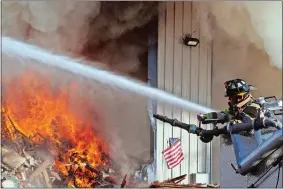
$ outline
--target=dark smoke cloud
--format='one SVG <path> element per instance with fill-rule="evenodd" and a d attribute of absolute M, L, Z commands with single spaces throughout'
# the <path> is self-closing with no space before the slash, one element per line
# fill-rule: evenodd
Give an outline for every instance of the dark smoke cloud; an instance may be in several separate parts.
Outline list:
<path fill-rule="evenodd" d="M 127 73 L 133 72 L 138 70 L 140 65 L 140 56 L 147 51 L 148 36 L 154 33 L 152 25 L 145 25 L 157 15 L 157 2 L 101 2 L 101 13 L 90 22 L 90 29 L 87 43 L 84 49 L 84 54 L 102 62 L 107 62 L 114 70 L 118 70 Z"/>
<path fill-rule="evenodd" d="M 122 2 L 124 3 L 118 2 L 101 2 L 101 11 L 99 15 L 93 19 L 90 23 L 90 39 L 89 44 L 95 45 L 101 42 L 105 42 L 112 39 L 116 39 L 126 32 L 126 31 L 134 29 L 144 25 L 149 22 L 152 18 L 157 12 L 157 2 Z"/>
<path fill-rule="evenodd" d="M 148 40 L 149 36 L 152 36 L 156 34 L 154 24 L 156 24 L 155 19 L 154 21 L 141 28 L 136 28 L 127 32 L 126 32 L 117 38 L 104 41 L 97 42 L 91 37 L 83 52 L 89 58 L 94 60 L 98 60 L 102 62 L 107 62 L 109 66 L 110 66 L 112 70 L 118 70 L 124 73 L 128 73 L 137 72 L 142 68 L 140 64 L 141 60 L 141 56 L 147 52 L 148 44 Z"/>

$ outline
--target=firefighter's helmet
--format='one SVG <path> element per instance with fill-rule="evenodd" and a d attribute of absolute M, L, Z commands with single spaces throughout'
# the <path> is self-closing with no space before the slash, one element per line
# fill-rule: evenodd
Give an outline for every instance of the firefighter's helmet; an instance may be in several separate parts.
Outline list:
<path fill-rule="evenodd" d="M 243 107 L 245 105 L 252 100 L 252 96 L 250 93 L 250 91 L 255 90 L 257 89 L 253 86 L 247 83 L 242 79 L 234 79 L 232 80 L 227 81 L 224 83 L 225 87 L 225 97 L 228 97 L 229 99 L 229 105 L 231 106 L 235 106 L 235 105 L 239 108 Z"/>

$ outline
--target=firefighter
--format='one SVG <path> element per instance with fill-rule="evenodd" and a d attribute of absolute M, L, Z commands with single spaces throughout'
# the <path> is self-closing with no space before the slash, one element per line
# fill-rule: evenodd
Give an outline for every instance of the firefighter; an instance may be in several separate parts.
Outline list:
<path fill-rule="evenodd" d="M 251 85 L 250 85 L 243 80 L 241 79 L 234 79 L 232 80 L 227 81 L 224 83 L 225 87 L 225 97 L 229 98 L 228 99 L 228 102 L 229 108 L 222 110 L 224 111 L 218 112 L 212 112 L 205 114 L 198 114 L 197 117 L 198 121 L 203 121 L 206 119 L 222 119 L 224 123 L 232 120 L 236 121 L 234 122 L 250 121 L 256 117 L 259 109 L 260 109 L 260 105 L 256 103 L 256 102 L 252 95 L 251 96 L 251 91 L 256 89 Z"/>
<path fill-rule="evenodd" d="M 202 122 L 208 119 L 217 119 L 222 120 L 223 123 L 228 122 L 233 122 L 234 124 L 249 123 L 253 124 L 255 127 L 262 128 L 266 125 L 277 127 L 281 124 L 266 118 L 264 115 L 262 115 L 261 107 L 253 97 L 250 91 L 256 90 L 255 86 L 250 85 L 242 79 L 234 79 L 225 82 L 225 95 L 228 99 L 229 108 L 223 110 L 219 112 L 213 112 L 205 114 L 198 114 L 197 119 Z"/>

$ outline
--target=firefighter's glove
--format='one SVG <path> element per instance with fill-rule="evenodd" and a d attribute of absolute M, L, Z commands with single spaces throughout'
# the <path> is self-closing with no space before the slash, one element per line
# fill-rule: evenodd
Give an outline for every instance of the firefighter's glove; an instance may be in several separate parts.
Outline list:
<path fill-rule="evenodd" d="M 279 120 L 271 118 L 272 117 L 267 118 L 269 117 L 265 117 L 263 123 L 266 128 L 271 127 L 277 128 L 278 129 L 282 129 L 282 124 Z"/>
<path fill-rule="evenodd" d="M 198 137 L 203 129 L 198 127 L 196 127 L 192 133 L 197 135 Z"/>
<path fill-rule="evenodd" d="M 266 127 L 265 124 L 265 117 L 262 111 L 258 111 L 257 117 L 255 119 L 253 125 L 255 126 L 253 126 L 255 130 L 262 129 Z"/>
<path fill-rule="evenodd" d="M 259 112 L 255 120 L 254 121 L 254 128 L 257 129 L 255 130 L 264 128 L 273 127 L 278 129 L 282 129 L 282 123 L 278 120 L 274 119 L 270 117 L 265 116 L 263 111 L 259 111 Z"/>
<path fill-rule="evenodd" d="M 232 120 L 232 116 L 229 114 L 226 113 L 222 115 L 219 119 L 219 123 L 223 124 L 226 123 L 230 122 Z"/>

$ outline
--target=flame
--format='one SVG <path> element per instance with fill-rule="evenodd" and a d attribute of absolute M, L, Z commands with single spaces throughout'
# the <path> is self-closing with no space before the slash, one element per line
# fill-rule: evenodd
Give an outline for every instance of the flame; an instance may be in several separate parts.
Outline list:
<path fill-rule="evenodd" d="M 78 84 L 74 82 L 70 84 L 55 88 L 50 81 L 50 76 L 41 75 L 32 71 L 28 71 L 19 77 L 8 80 L 3 80 L 2 114 L 5 127 L 2 131 L 14 141 L 17 137 L 15 130 L 29 138 L 34 143 L 38 144 L 42 142 L 47 141 L 52 144 L 51 149 L 56 152 L 55 167 L 65 176 L 74 176 L 74 178 L 69 179 L 68 184 L 74 184 L 78 187 L 92 187 L 95 183 L 95 179 L 98 175 L 91 169 L 106 165 L 108 161 L 106 155 L 108 152 L 107 142 L 96 133 L 94 129 L 94 125 L 102 127 L 102 123 L 97 117 L 98 113 L 95 110 L 93 104 L 83 97 L 79 98 L 73 98 L 79 91 Z M 73 99 L 76 100 L 75 104 L 76 109 L 74 109 Z"/>

